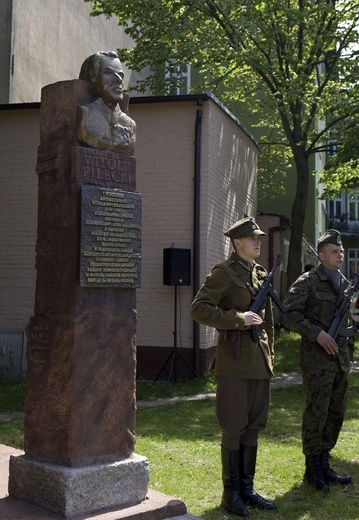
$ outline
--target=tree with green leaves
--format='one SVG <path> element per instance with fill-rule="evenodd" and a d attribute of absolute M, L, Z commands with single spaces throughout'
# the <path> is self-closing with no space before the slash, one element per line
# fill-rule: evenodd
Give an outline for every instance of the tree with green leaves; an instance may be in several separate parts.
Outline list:
<path fill-rule="evenodd" d="M 121 58 L 132 70 L 140 71 L 146 67 L 153 72 L 139 83 L 138 89 L 149 87 L 154 94 L 166 91 L 174 74 L 164 74 L 164 69 L 174 73 L 181 64 L 188 64 L 198 69 L 204 87 L 214 92 L 224 103 L 243 102 L 258 119 L 258 124 L 264 129 L 262 143 L 268 146 L 272 154 L 279 150 L 283 158 L 283 172 L 287 169 L 286 159 L 289 155 L 295 166 L 296 188 L 291 214 L 292 228 L 288 262 L 288 282 L 292 282 L 301 271 L 301 249 L 310 178 L 310 159 L 317 151 L 323 151 L 336 132 L 345 135 L 346 122 L 355 123 L 358 110 L 358 88 L 355 83 L 358 77 L 357 51 L 355 47 L 359 34 L 359 3 L 353 0 L 109 0 L 84 0 L 92 2 L 92 15 L 117 16 L 126 33 L 134 40 L 134 48 L 121 50 Z"/>

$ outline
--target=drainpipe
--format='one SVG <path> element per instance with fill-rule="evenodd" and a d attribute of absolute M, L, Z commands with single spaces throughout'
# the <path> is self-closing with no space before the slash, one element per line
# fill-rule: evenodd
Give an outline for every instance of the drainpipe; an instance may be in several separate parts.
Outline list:
<path fill-rule="evenodd" d="M 195 139 L 194 162 L 194 221 L 193 244 L 193 298 L 197 294 L 199 287 L 200 265 L 200 201 L 201 167 L 201 150 L 202 128 L 202 122 L 203 110 L 198 108 L 196 112 L 195 129 Z M 199 324 L 193 320 L 193 359 L 194 371 L 198 376 L 200 372 L 200 365 Z M 200 98 L 197 101 L 197 106 L 202 106 L 204 101 Z"/>

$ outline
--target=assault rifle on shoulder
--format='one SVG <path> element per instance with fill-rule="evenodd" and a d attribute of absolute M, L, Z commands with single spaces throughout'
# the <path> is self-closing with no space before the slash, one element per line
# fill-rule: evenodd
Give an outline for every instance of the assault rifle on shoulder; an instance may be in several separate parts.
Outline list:
<path fill-rule="evenodd" d="M 282 257 L 282 253 L 279 253 L 273 266 L 270 272 L 268 273 L 263 282 L 260 289 L 250 307 L 249 310 L 259 315 L 266 305 L 268 297 L 270 296 L 282 314 L 285 312 L 285 308 L 283 304 L 279 299 L 274 290 L 271 284 L 274 272 L 279 265 Z M 254 341 L 259 341 L 260 335 L 261 326 L 256 325 L 251 328 L 252 336 Z"/>
<path fill-rule="evenodd" d="M 351 299 L 354 293 L 359 290 L 359 276 L 357 273 L 355 276 L 356 278 L 354 284 L 350 286 L 348 290 L 344 294 L 341 302 L 335 313 L 334 318 L 328 331 L 328 333 L 335 341 L 338 336 L 347 337 L 352 337 L 355 332 L 355 326 L 345 327 L 341 327 L 342 320 L 348 311 L 351 303 Z"/>

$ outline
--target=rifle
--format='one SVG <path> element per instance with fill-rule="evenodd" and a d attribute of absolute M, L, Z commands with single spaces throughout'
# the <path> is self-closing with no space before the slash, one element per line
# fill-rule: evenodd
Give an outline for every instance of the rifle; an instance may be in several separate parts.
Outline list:
<path fill-rule="evenodd" d="M 359 290 L 359 275 L 355 274 L 356 279 L 353 285 L 350 286 L 348 290 L 344 294 L 342 300 L 334 315 L 334 317 L 330 327 L 328 333 L 335 341 L 338 336 L 347 337 L 352 337 L 355 332 L 355 326 L 347 327 L 341 327 L 342 320 L 349 309 L 351 302 L 352 295 Z"/>
<path fill-rule="evenodd" d="M 282 255 L 281 253 L 278 253 L 276 260 L 270 272 L 266 276 L 260 289 L 250 307 L 249 310 L 259 315 L 266 305 L 268 297 L 269 295 L 273 301 L 277 306 L 281 313 L 285 313 L 285 308 L 284 306 L 277 296 L 271 284 L 274 272 L 279 265 Z M 263 328 L 258 325 L 254 325 L 251 330 L 253 339 L 255 341 L 259 341 L 260 336 L 259 331 Z"/>

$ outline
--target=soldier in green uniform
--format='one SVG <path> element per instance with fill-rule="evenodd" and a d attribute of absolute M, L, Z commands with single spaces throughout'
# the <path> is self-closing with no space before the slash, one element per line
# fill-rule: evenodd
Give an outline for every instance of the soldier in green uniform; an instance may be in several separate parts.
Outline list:
<path fill-rule="evenodd" d="M 201 324 L 216 328 L 219 332 L 214 365 L 214 373 L 217 381 L 216 404 L 216 416 L 222 432 L 221 449 L 223 491 L 222 503 L 229 511 L 246 518 L 249 514 L 247 505 L 267 510 L 277 509 L 274 504 L 257 493 L 253 487 L 256 466 L 257 450 L 259 432 L 265 428 L 268 416 L 270 396 L 270 380 L 273 374 L 273 362 L 274 358 L 273 339 L 274 335 L 272 306 L 270 298 L 260 316 L 248 310 L 267 273 L 255 260 L 260 254 L 262 232 L 253 218 L 248 217 L 238 221 L 223 234 L 231 239 L 234 250 L 229 259 L 215 266 L 196 295 L 191 307 L 191 317 Z M 253 326 L 260 327 L 259 341 L 254 340 L 251 331 Z"/>
<path fill-rule="evenodd" d="M 343 423 L 350 365 L 353 354 L 349 337 L 351 321 L 349 314 L 343 320 L 339 338 L 336 342 L 327 332 L 333 320 L 335 312 L 350 282 L 339 272 L 345 257 L 340 234 L 337 230 L 329 229 L 318 239 L 318 254 L 320 265 L 302 274 L 291 286 L 284 300 L 286 311 L 282 318 L 283 325 L 301 335 L 300 364 L 306 401 L 302 423 L 302 444 L 306 462 L 304 480 L 317 490 L 328 491 L 328 483 L 347 484 L 351 482 L 351 476 L 339 476 L 329 464 L 329 454 L 336 444 Z"/>

